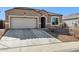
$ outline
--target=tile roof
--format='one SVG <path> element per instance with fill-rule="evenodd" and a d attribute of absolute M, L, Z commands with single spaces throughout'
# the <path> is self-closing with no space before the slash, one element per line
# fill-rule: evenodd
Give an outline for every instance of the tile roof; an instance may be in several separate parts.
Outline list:
<path fill-rule="evenodd" d="M 50 15 L 57 15 L 55 16 L 59 15 L 57 16 L 63 16 L 61 14 L 53 13 L 54 12 L 49 12 L 45 10 L 41 10 L 28 7 L 15 7 L 12 9 L 9 10 L 17 9 L 28 10 L 34 10 L 40 12 L 40 13 L 45 12 L 49 14 Z M 8 9 L 7 11 L 9 11 Z"/>

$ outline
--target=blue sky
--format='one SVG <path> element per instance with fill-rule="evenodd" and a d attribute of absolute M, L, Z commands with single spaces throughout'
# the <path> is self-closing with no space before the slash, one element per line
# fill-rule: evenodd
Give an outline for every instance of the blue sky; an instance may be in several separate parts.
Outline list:
<path fill-rule="evenodd" d="M 66 15 L 74 13 L 79 13 L 79 7 L 33 7 L 31 8 L 41 9 L 48 10 L 46 11 L 57 13 L 64 15 Z M 0 7 L 0 19 L 5 19 L 5 11 L 9 9 L 12 9 L 14 7 Z"/>

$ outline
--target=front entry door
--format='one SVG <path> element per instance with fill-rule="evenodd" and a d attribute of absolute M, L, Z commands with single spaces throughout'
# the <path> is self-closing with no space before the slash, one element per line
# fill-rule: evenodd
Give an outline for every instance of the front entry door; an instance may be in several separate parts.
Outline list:
<path fill-rule="evenodd" d="M 45 23 L 46 25 L 45 21 L 46 23 L 45 18 L 46 17 L 42 17 L 41 20 L 41 28 L 45 28 Z"/>

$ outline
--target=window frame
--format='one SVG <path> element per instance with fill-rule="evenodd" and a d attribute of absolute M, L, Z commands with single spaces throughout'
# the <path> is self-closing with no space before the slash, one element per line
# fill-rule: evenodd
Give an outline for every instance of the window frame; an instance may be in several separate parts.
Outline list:
<path fill-rule="evenodd" d="M 58 16 L 51 16 L 51 26 L 58 26 L 59 24 L 59 20 Z M 52 24 L 52 17 L 54 17 L 58 18 L 58 24 L 56 25 Z"/>

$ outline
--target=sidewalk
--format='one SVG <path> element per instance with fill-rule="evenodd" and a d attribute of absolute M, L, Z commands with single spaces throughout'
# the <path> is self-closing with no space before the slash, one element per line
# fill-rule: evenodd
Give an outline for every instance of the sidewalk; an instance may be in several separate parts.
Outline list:
<path fill-rule="evenodd" d="M 75 41 L 77 42 L 70 42 L 60 43 L 56 43 L 46 44 L 36 45 L 24 46 L 18 47 L 8 48 L 0 49 L 0 52 L 66 52 L 79 51 L 79 41 Z M 7 47 L 7 46 L 6 45 L 6 47 Z"/>

